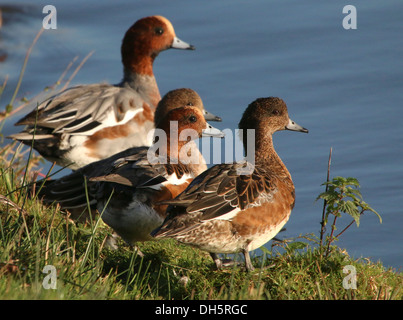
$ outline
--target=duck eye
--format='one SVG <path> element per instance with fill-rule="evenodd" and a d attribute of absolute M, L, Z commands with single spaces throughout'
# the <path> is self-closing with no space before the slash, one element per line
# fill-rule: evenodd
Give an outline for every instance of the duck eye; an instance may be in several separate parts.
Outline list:
<path fill-rule="evenodd" d="M 191 102 L 189 102 L 185 105 L 188 106 L 193 106 L 193 103 Z"/>
<path fill-rule="evenodd" d="M 155 30 L 155 34 L 160 35 L 161 35 L 165 32 L 164 31 L 162 27 L 156 27 Z"/>
<path fill-rule="evenodd" d="M 191 117 L 190 115 L 189 121 L 193 123 L 197 121 L 197 120 L 196 116 L 192 115 Z"/>
<path fill-rule="evenodd" d="M 280 113 L 280 111 L 276 109 L 272 111 L 272 114 L 275 115 L 279 115 Z"/>

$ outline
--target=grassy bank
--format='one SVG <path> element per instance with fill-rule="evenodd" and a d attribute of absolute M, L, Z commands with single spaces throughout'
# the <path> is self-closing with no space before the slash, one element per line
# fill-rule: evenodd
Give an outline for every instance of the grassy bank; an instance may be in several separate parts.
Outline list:
<path fill-rule="evenodd" d="M 138 245 L 144 258 L 117 238 L 117 249 L 112 249 L 108 246 L 111 229 L 97 217 L 85 224 L 74 222 L 56 207 L 45 207 L 36 199 L 31 199 L 23 186 L 36 176 L 32 168 L 38 160 L 31 157 L 28 167 L 16 143 L 4 149 L 0 155 L 0 259 L 0 299 L 225 299 L 403 299 L 403 275 L 391 269 L 386 270 L 380 262 L 375 263 L 366 259 L 353 259 L 343 250 L 333 245 L 319 247 L 320 239 L 313 235 L 304 235 L 296 239 L 283 242 L 274 241 L 270 250 L 264 249 L 263 255 L 252 257 L 256 270 L 247 274 L 240 265 L 221 271 L 216 271 L 213 262 L 207 253 L 169 241 L 143 243 Z M 356 273 L 356 289 L 346 289 L 342 281 L 352 273 L 342 273 L 345 266 Z M 51 273 L 43 273 L 45 266 L 53 266 Z M 52 288 L 52 274 L 56 285 Z M 235 259 L 242 259 L 235 254 Z M 351 280 L 346 286 L 352 285 Z"/>

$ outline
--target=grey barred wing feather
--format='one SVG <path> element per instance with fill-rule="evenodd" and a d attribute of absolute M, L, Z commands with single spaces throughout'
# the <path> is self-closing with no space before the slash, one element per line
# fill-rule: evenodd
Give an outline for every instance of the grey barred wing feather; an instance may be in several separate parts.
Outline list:
<path fill-rule="evenodd" d="M 38 128 L 45 128 L 49 129 L 48 134 L 80 134 L 82 135 L 91 134 L 96 130 L 113 125 L 121 121 L 128 120 L 141 110 L 144 102 L 141 96 L 134 91 L 126 88 L 107 84 L 95 84 L 78 86 L 68 89 L 42 102 L 38 107 L 16 123 L 16 125 L 26 125 L 30 126 L 27 130 L 33 130 L 34 124 Z M 112 113 L 113 117 L 109 117 Z"/>

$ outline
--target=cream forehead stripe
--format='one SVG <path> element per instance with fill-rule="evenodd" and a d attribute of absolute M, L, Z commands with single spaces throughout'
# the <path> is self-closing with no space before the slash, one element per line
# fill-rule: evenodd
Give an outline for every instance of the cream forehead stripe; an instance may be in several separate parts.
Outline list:
<path fill-rule="evenodd" d="M 162 21 L 162 22 L 166 24 L 168 31 L 174 36 L 176 36 L 175 33 L 174 29 L 170 21 L 164 17 L 162 16 L 154 16 L 157 18 Z"/>

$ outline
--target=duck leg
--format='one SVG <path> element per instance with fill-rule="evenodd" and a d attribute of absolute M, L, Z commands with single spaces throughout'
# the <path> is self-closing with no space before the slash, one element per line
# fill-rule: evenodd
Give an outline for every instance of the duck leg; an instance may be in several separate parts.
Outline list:
<path fill-rule="evenodd" d="M 222 268 L 225 267 L 231 267 L 235 265 L 239 265 L 240 264 L 231 259 L 220 259 L 218 255 L 218 254 L 210 252 L 210 256 L 211 256 L 216 265 L 218 270 L 224 269 Z"/>
<path fill-rule="evenodd" d="M 251 261 L 250 257 L 249 252 L 247 249 L 243 249 L 242 252 L 244 256 L 245 260 L 245 266 L 247 271 L 249 272 L 254 270 L 254 268 Z"/>
<path fill-rule="evenodd" d="M 219 254 L 213 253 L 210 252 L 210 255 L 215 263 L 218 270 L 221 270 L 223 266 L 222 262 L 218 255 Z"/>

